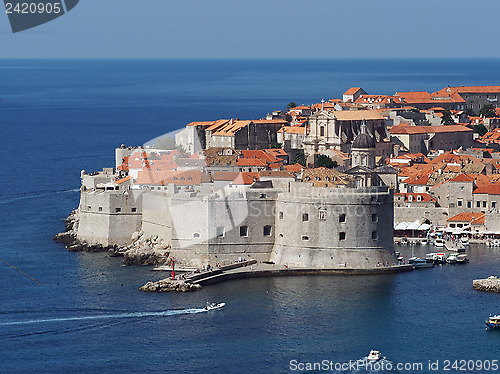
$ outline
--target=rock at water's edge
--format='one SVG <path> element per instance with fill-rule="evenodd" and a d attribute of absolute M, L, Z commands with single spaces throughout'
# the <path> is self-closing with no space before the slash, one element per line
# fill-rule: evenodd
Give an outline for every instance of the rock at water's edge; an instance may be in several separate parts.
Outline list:
<path fill-rule="evenodd" d="M 486 279 L 483 279 L 473 280 L 473 288 L 477 290 L 488 292 L 495 292 L 500 293 L 500 278 L 492 276 Z"/>
<path fill-rule="evenodd" d="M 146 292 L 182 292 L 195 291 L 199 290 L 203 287 L 198 284 L 193 284 L 185 282 L 181 280 L 176 280 L 165 279 L 155 282 L 149 281 L 143 286 L 138 290 Z"/>

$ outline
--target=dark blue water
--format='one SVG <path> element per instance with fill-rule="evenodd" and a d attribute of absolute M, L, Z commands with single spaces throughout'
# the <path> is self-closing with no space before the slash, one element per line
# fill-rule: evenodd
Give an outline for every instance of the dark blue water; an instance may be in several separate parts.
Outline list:
<path fill-rule="evenodd" d="M 409 90 L 437 90 L 447 85 L 500 84 L 499 60 L 417 61 L 412 60 L 272 61 L 11 61 L 0 61 L 1 162 L 0 167 L 0 373 L 195 372 L 287 373 L 290 360 L 345 362 L 363 357 L 373 348 L 379 349 L 391 362 L 422 362 L 426 373 L 429 360 L 439 360 L 441 372 L 445 360 L 500 360 L 500 333 L 484 331 L 484 321 L 490 313 L 500 313 L 500 295 L 476 292 L 471 287 L 473 279 L 500 273 L 500 250 L 481 247 L 470 248 L 471 263 L 465 266 L 450 266 L 391 276 L 349 277 L 304 277 L 244 280 L 207 287 L 194 294 L 148 294 L 137 291 L 147 280 L 159 278 L 146 267 L 121 267 L 121 260 L 104 254 L 69 253 L 50 238 L 62 229 L 65 216 L 78 204 L 79 170 L 93 171 L 114 164 L 114 146 L 141 144 L 193 121 L 233 117 L 255 119 L 292 101 L 308 104 L 340 95 L 351 86 L 360 86 L 370 93 L 390 93 Z M 227 303 L 225 310 L 209 313 L 198 313 L 207 300 L 219 300 Z"/>

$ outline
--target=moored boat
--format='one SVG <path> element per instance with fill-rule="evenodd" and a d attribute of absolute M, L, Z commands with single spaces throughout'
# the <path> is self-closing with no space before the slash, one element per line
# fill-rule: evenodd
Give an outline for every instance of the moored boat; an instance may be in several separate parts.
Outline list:
<path fill-rule="evenodd" d="M 469 260 L 467 256 L 467 254 L 459 254 L 457 257 L 457 263 L 460 264 L 464 264 L 469 262 Z"/>
<path fill-rule="evenodd" d="M 460 239 L 460 243 L 464 246 L 469 246 L 469 239 L 467 237 L 463 237 L 461 238 Z"/>
<path fill-rule="evenodd" d="M 446 258 L 446 262 L 449 264 L 456 264 L 458 260 L 457 259 L 457 255 L 455 254 L 451 254 Z"/>
<path fill-rule="evenodd" d="M 428 262 L 427 260 L 419 258 L 413 258 L 415 259 L 410 259 L 409 262 L 415 269 L 420 268 L 427 268 L 434 267 L 434 263 L 432 262 Z"/>

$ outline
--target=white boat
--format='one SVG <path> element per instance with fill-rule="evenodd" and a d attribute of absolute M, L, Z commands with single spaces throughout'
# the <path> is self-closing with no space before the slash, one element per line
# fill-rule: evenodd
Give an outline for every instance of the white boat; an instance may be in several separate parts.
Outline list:
<path fill-rule="evenodd" d="M 496 247 L 500 246 L 500 240 L 498 239 L 494 239 L 492 244 L 495 248 Z"/>
<path fill-rule="evenodd" d="M 436 239 L 435 238 L 434 245 L 437 247 L 444 247 L 445 242 L 444 239 L 438 239 L 440 238 Z"/>
<path fill-rule="evenodd" d="M 457 257 L 457 263 L 460 264 L 464 264 L 469 262 L 469 260 L 467 256 L 467 254 L 459 254 Z"/>
<path fill-rule="evenodd" d="M 446 262 L 449 264 L 456 264 L 458 262 L 457 257 L 457 255 L 455 254 L 451 254 L 446 258 Z"/>
<path fill-rule="evenodd" d="M 372 361 L 379 361 L 382 357 L 380 351 L 375 350 L 371 350 L 368 356 L 367 355 L 367 360 Z"/>
<path fill-rule="evenodd" d="M 408 243 L 408 239 L 405 237 L 401 239 L 401 244 L 403 245 L 407 245 Z"/>
<path fill-rule="evenodd" d="M 214 310 L 223 308 L 225 305 L 225 303 L 220 303 L 214 302 L 208 305 L 204 308 L 207 311 Z"/>
<path fill-rule="evenodd" d="M 469 246 L 469 239 L 467 237 L 463 237 L 461 238 L 460 239 L 460 243 L 464 246 Z"/>
<path fill-rule="evenodd" d="M 417 268 L 429 268 L 434 266 L 435 265 L 431 262 L 428 262 L 427 260 L 419 258 L 411 258 L 413 259 L 409 259 L 409 263 L 416 269 Z"/>
<path fill-rule="evenodd" d="M 421 245 L 427 245 L 428 244 L 428 240 L 424 238 L 425 239 L 421 239 L 420 242 Z"/>

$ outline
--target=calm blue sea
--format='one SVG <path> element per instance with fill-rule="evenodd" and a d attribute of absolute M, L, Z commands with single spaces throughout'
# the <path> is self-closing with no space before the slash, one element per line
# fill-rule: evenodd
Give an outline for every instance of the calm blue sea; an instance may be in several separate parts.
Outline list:
<path fill-rule="evenodd" d="M 128 372 L 291 373 L 290 360 L 301 362 L 345 362 L 366 356 L 372 348 L 378 349 L 393 363 L 423 363 L 423 373 L 483 373 L 487 370 L 444 370 L 445 360 L 500 360 L 500 332 L 484 330 L 484 321 L 490 313 L 500 313 L 500 295 L 473 291 L 471 280 L 500 273 L 500 250 L 472 245 L 469 251 L 471 263 L 465 266 L 448 266 L 391 276 L 329 277 L 319 276 L 245 280 L 210 286 L 194 294 L 150 294 L 137 291 L 146 281 L 160 277 L 147 267 L 121 267 L 121 260 L 104 254 L 70 253 L 52 241 L 52 236 L 63 229 L 64 218 L 77 205 L 80 169 L 91 171 L 113 165 L 115 146 L 141 144 L 193 121 L 226 118 L 256 119 L 275 109 L 284 109 L 289 101 L 307 104 L 340 96 L 351 86 L 362 86 L 368 93 L 391 93 L 409 90 L 437 90 L 447 85 L 500 85 L 500 60 L 270 60 L 178 61 L 146 60 L 0 60 L 0 260 L 0 373 L 124 373 Z M 227 302 L 223 311 L 198 313 L 209 299 Z M 438 360 L 439 371 L 428 370 L 428 363 Z M 415 249 L 423 254 L 431 249 L 422 247 Z"/>

